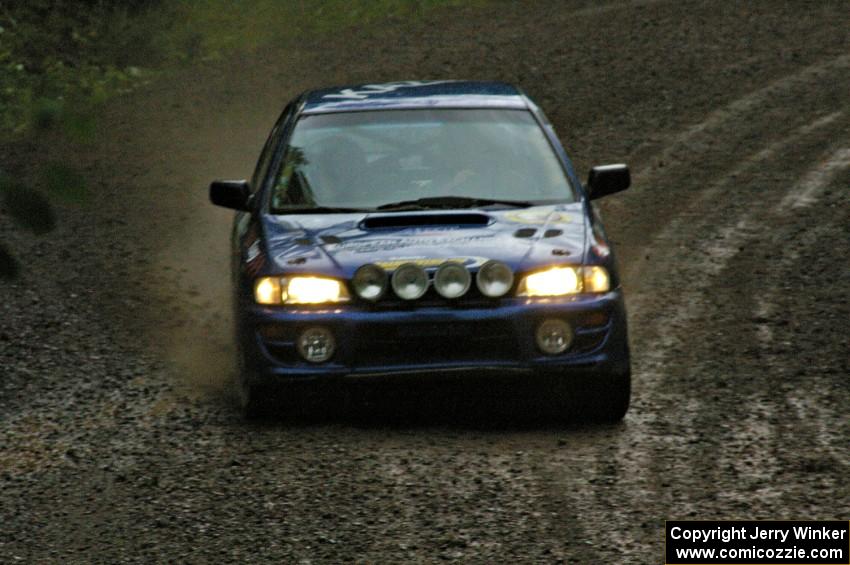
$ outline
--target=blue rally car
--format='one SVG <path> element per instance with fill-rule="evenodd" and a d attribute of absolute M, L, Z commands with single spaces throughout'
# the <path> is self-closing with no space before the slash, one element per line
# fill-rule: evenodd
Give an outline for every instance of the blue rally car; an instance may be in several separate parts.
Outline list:
<path fill-rule="evenodd" d="M 213 181 L 209 193 L 212 203 L 237 210 L 232 238 L 237 332 L 241 363 L 241 389 L 247 415 L 258 413 L 294 383 L 339 382 L 365 377 L 394 380 L 413 373 L 430 378 L 450 372 L 512 378 L 531 387 L 543 385 L 542 399 L 590 408 L 596 417 L 616 422 L 628 411 L 631 381 L 624 301 L 612 251 L 590 201 L 627 188 L 631 179 L 626 165 L 595 166 L 583 187 L 544 113 L 520 90 L 503 83 L 458 81 L 409 81 L 308 91 L 289 103 L 273 128 L 250 181 Z"/>

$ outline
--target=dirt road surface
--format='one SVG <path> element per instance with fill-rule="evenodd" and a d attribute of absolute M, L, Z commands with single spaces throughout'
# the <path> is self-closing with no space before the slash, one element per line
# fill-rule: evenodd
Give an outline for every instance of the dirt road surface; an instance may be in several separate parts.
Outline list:
<path fill-rule="evenodd" d="M 28 175 L 39 159 L 66 159 L 85 169 L 97 197 L 89 206 L 63 208 L 59 230 L 39 239 L 0 222 L 0 235 L 26 262 L 22 278 L 1 288 L 0 321 L 0 562 L 412 562 L 659 563 L 665 519 L 847 519 L 850 508 L 850 297 L 850 13 L 845 2 L 583 2 L 558 0 L 436 10 L 420 20 L 302 40 L 240 59 L 190 68 L 109 105 L 95 144 L 73 150 L 57 145 L 11 148 L 1 157 Z M 501 79 L 521 85 L 547 111 L 583 176 L 592 164 L 625 161 L 634 169 L 633 189 L 602 204 L 625 276 L 635 374 L 633 406 L 623 423 L 613 426 L 508 420 L 492 424 L 486 410 L 465 419 L 466 399 L 448 398 L 414 423 L 343 417 L 316 422 L 248 424 L 236 412 L 228 384 L 232 376 L 227 249 L 230 214 L 206 204 L 208 180 L 248 176 L 267 132 L 286 100 L 306 87 L 413 78 Z"/>

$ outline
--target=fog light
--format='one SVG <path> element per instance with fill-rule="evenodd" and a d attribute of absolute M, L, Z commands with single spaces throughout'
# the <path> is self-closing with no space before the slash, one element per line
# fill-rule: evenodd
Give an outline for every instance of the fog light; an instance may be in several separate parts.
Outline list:
<path fill-rule="evenodd" d="M 536 333 L 536 341 L 539 348 L 542 352 L 550 355 L 554 355 L 562 353 L 568 349 L 573 339 L 573 331 L 570 325 L 566 321 L 555 319 L 549 319 L 542 322 L 538 327 Z"/>
<path fill-rule="evenodd" d="M 398 296 L 405 300 L 414 300 L 419 298 L 424 295 L 428 287 L 428 276 L 422 267 L 412 263 L 407 263 L 398 267 L 392 275 L 391 282 L 393 289 Z"/>
<path fill-rule="evenodd" d="M 297 341 L 297 348 L 300 355 L 306 360 L 313 363 L 321 363 L 327 361 L 332 357 L 335 350 L 335 341 L 333 335 L 328 329 L 321 327 L 313 327 L 307 329 L 300 334 Z"/>
<path fill-rule="evenodd" d="M 451 299 L 458 298 L 467 292 L 471 284 L 471 275 L 464 265 L 456 262 L 444 262 L 438 269 L 434 278 L 434 286 L 438 293 L 445 298 Z"/>

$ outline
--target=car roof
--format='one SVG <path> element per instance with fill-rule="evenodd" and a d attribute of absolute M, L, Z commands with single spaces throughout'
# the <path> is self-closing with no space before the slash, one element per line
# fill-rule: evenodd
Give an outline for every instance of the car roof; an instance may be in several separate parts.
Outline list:
<path fill-rule="evenodd" d="M 520 109 L 528 108 L 527 100 L 521 91 L 509 84 L 498 82 L 442 80 L 432 81 L 403 81 L 390 83 L 353 85 L 319 89 L 306 92 L 303 96 L 302 113 L 321 113 L 383 109 L 449 108 L 497 108 Z"/>

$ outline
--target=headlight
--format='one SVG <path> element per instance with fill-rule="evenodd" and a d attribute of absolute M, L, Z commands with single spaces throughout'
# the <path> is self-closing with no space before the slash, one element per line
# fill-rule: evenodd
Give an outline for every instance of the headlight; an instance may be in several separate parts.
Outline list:
<path fill-rule="evenodd" d="M 405 263 L 397 268 L 392 275 L 391 283 L 394 291 L 401 298 L 405 300 L 412 300 L 420 298 L 427 291 L 428 285 L 428 278 L 427 274 L 422 267 L 412 263 Z"/>
<path fill-rule="evenodd" d="M 499 297 L 504 295 L 511 289 L 514 280 L 514 276 L 513 272 L 509 266 L 499 261 L 491 260 L 483 264 L 479 270 L 476 279 L 476 284 L 483 295 L 493 298 Z"/>
<path fill-rule="evenodd" d="M 337 280 L 323 277 L 307 276 L 295 276 L 293 277 L 263 277 L 255 280 L 254 291 L 255 301 L 259 304 L 267 305 L 288 304 L 318 304 L 344 302 L 351 298 L 344 284 Z"/>
<path fill-rule="evenodd" d="M 555 267 L 547 270 L 531 274 L 525 277 L 521 283 L 517 293 L 520 296 L 540 297 L 551 296 L 559 296 L 577 293 L 581 291 L 581 281 L 575 267 Z"/>
<path fill-rule="evenodd" d="M 456 262 L 445 262 L 437 270 L 434 277 L 434 286 L 437 292 L 445 298 L 451 299 L 458 298 L 466 293 L 471 284 L 471 275 L 464 265 Z"/>
<path fill-rule="evenodd" d="M 560 266 L 528 275 L 521 282 L 517 291 L 518 296 L 540 297 L 569 295 L 581 292 L 594 293 L 606 292 L 610 290 L 610 277 L 606 269 L 600 266 L 579 267 L 565 266 Z"/>
<path fill-rule="evenodd" d="M 380 299 L 385 292 L 388 285 L 388 280 L 387 273 L 379 266 L 372 264 L 366 264 L 357 269 L 352 280 L 352 287 L 359 298 L 369 301 L 376 301 Z"/>

